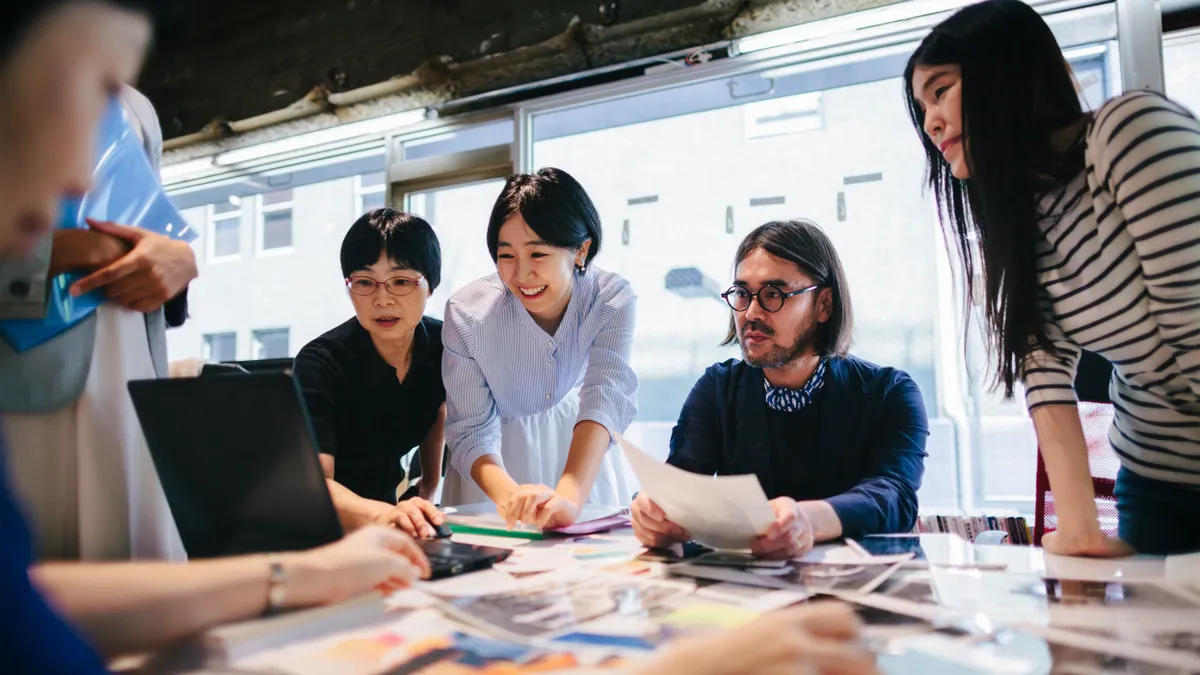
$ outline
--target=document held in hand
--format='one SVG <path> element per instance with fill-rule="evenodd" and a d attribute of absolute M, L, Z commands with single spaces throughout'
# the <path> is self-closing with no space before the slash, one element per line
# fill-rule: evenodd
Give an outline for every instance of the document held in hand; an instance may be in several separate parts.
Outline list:
<path fill-rule="evenodd" d="M 713 477 L 689 472 L 655 460 L 624 439 L 618 441 L 645 493 L 663 510 L 669 520 L 682 527 L 700 544 L 719 550 L 747 550 L 756 539 L 766 531 L 776 519 L 757 477 L 750 475 Z"/>

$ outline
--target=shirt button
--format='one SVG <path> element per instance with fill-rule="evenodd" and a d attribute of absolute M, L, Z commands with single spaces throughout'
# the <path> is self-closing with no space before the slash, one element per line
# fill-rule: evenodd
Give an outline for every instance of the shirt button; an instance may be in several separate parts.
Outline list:
<path fill-rule="evenodd" d="M 550 399 L 551 397 L 551 395 L 550 394 L 546 394 L 545 397 L 546 399 Z"/>
<path fill-rule="evenodd" d="M 8 291 L 11 296 L 17 298 L 27 298 L 31 291 L 31 287 L 30 283 L 24 280 L 16 280 L 11 282 L 8 288 Z"/>

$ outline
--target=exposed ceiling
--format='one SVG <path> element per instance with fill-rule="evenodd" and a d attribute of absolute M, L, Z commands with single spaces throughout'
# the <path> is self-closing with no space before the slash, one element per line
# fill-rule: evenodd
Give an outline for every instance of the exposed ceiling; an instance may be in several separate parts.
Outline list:
<path fill-rule="evenodd" d="M 731 38 L 887 4 L 896 0 L 391 0 L 211 0 L 186 28 L 162 41 L 151 56 L 140 85 L 158 109 L 169 149 L 215 140 L 277 122 L 299 119 L 387 95 L 393 108 L 439 106 L 469 96 L 723 42 Z"/>

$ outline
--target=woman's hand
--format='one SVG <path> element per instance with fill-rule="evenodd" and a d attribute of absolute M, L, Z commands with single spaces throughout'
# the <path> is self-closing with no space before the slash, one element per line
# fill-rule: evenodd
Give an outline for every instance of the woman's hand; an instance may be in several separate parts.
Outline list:
<path fill-rule="evenodd" d="M 687 638 L 670 644 L 659 657 L 635 671 L 637 675 L 734 675 L 745 673 L 760 675 L 794 675 L 798 673 L 825 673 L 843 675 L 875 675 L 874 656 L 854 644 L 860 630 L 860 623 L 852 609 L 839 602 L 818 602 L 812 604 L 770 613 L 754 621 L 734 629 Z"/>
<path fill-rule="evenodd" d="M 391 527 L 369 526 L 355 531 L 337 542 L 301 553 L 292 554 L 284 563 L 289 579 L 285 587 L 285 603 L 292 607 L 332 604 L 378 589 L 387 592 L 410 586 L 416 579 L 429 577 L 430 567 L 427 558 L 411 537 Z"/>
<path fill-rule="evenodd" d="M 434 526 L 444 523 L 444 516 L 435 505 L 425 499 L 418 497 L 414 497 L 403 501 L 392 507 L 384 509 L 375 516 L 374 523 L 382 525 L 390 525 L 398 528 L 412 537 L 419 537 L 432 538 L 435 533 Z"/>
<path fill-rule="evenodd" d="M 546 485 L 518 485 L 503 502 L 498 503 L 498 511 L 509 527 L 522 523 L 544 529 L 553 529 L 573 524 L 579 516 L 579 506 Z"/>
<path fill-rule="evenodd" d="M 1045 552 L 1062 556 L 1108 558 L 1130 556 L 1136 553 L 1134 549 L 1126 543 L 1118 539 L 1110 537 L 1096 527 L 1078 534 L 1074 534 L 1061 530 L 1048 533 L 1043 536 L 1042 545 Z"/>

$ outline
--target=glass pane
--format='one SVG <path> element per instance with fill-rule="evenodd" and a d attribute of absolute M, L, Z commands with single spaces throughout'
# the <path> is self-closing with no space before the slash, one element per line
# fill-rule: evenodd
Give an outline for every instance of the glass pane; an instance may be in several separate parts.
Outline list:
<path fill-rule="evenodd" d="M 455 131 L 402 142 L 402 156 L 404 160 L 414 160 L 479 149 L 513 142 L 514 135 L 514 122 L 510 118 L 494 122 L 481 124 Z"/>
<path fill-rule="evenodd" d="M 288 203 L 293 200 L 293 191 L 289 189 L 262 194 L 262 205 L 267 206 Z"/>
<path fill-rule="evenodd" d="M 583 183 L 603 218 L 605 241 L 596 263 L 629 279 L 640 298 L 632 364 L 639 377 L 639 415 L 631 434 L 662 454 L 685 397 L 707 366 L 741 353 L 721 346 L 731 313 L 716 295 L 730 284 L 735 248 L 750 230 L 768 221 L 802 217 L 816 221 L 834 241 L 848 276 L 855 313 L 855 356 L 907 371 L 921 388 L 930 418 L 929 456 L 920 497 L 923 509 L 945 509 L 959 506 L 959 442 L 968 441 L 982 478 L 979 497 L 1033 501 L 1036 454 L 1031 425 L 1022 405 L 989 392 L 981 347 L 970 349 L 974 375 L 967 386 L 955 280 L 943 273 L 945 245 L 932 203 L 923 187 L 924 154 L 901 101 L 903 58 L 886 57 L 827 68 L 772 72 L 686 86 L 537 116 L 534 120 L 534 165 L 564 168 Z M 1101 98 L 1111 85 L 1103 47 L 1080 53 L 1079 71 L 1098 74 Z"/>
<path fill-rule="evenodd" d="M 495 266 L 488 251 L 486 241 L 486 228 L 493 205 L 504 184 L 503 180 L 497 179 L 477 183 L 409 194 L 407 209 L 430 222 L 438 236 L 442 254 L 442 279 L 440 285 L 427 304 L 426 315 L 442 319 L 445 304 L 451 294 L 471 281 L 495 272 Z"/>
<path fill-rule="evenodd" d="M 286 358 L 292 355 L 289 346 L 289 329 L 285 328 L 253 331 L 254 359 L 265 359 Z"/>
<path fill-rule="evenodd" d="M 292 243 L 292 209 L 267 212 L 263 214 L 262 249 L 267 250 L 290 247 Z"/>
<path fill-rule="evenodd" d="M 1200 31 L 1190 31 L 1183 34 L 1170 34 L 1164 39 L 1163 46 L 1164 67 L 1166 84 L 1166 93 L 1172 100 L 1185 106 L 1195 113 L 1200 112 Z"/>
<path fill-rule="evenodd" d="M 237 255 L 240 251 L 240 219 L 226 219 L 216 221 L 212 224 L 213 240 L 212 255 L 217 258 Z"/>
<path fill-rule="evenodd" d="M 385 186 L 385 171 L 380 171 L 361 175 L 359 178 L 359 182 L 360 188 L 366 189 L 367 188 Z"/>
<path fill-rule="evenodd" d="M 204 352 L 202 358 L 209 362 L 224 362 L 236 360 L 236 334 L 232 333 L 209 334 L 204 336 Z"/>
<path fill-rule="evenodd" d="M 385 164 L 382 154 L 335 164 L 316 163 L 291 167 L 289 188 L 291 208 L 278 205 L 261 207 L 255 191 L 243 196 L 263 218 L 243 221 L 235 212 L 233 220 L 211 223 L 209 205 L 227 201 L 231 191 L 252 189 L 248 182 L 261 186 L 272 185 L 272 176 L 255 176 L 205 193 L 203 202 L 191 192 L 172 197 L 189 222 L 210 223 L 199 243 L 198 270 L 203 283 L 192 284 L 188 296 L 190 316 L 185 325 L 167 332 L 170 359 L 204 358 L 205 334 L 236 333 L 241 343 L 237 358 L 255 358 L 251 339 L 252 331 L 276 327 L 288 327 L 288 351 L 295 352 L 313 339 L 354 316 L 340 269 L 339 251 L 346 231 L 360 216 L 359 176 L 382 172 Z M 254 255 L 264 249 L 287 251 L 287 255 Z"/>
<path fill-rule="evenodd" d="M 365 213 L 385 207 L 385 193 L 381 192 L 364 193 L 361 197 L 360 214 Z"/>

